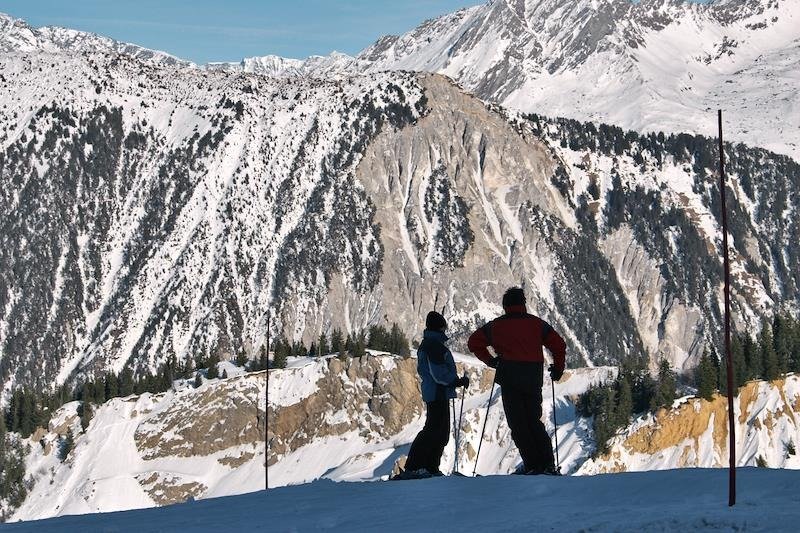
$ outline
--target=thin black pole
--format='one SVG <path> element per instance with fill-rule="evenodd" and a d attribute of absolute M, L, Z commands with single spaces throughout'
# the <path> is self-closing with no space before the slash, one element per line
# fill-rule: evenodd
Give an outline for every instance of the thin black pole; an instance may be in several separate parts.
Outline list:
<path fill-rule="evenodd" d="M 718 110 L 720 173 L 721 214 L 723 239 L 724 277 L 725 332 L 725 349 L 727 364 L 727 386 L 729 429 L 729 506 L 734 506 L 736 497 L 736 460 L 734 414 L 734 392 L 733 363 L 731 355 L 730 343 L 730 273 L 726 197 L 726 182 L 722 126 L 722 110 Z"/>
<path fill-rule="evenodd" d="M 267 315 L 266 346 L 266 362 L 265 377 L 266 381 L 265 394 L 265 413 L 264 417 L 265 421 L 265 472 L 265 491 L 269 489 L 268 478 L 268 451 L 269 447 L 268 434 L 268 417 L 269 369 L 270 340 L 271 318 L 269 311 L 268 310 Z"/>
<path fill-rule="evenodd" d="M 492 399 L 496 382 L 497 372 L 495 369 L 495 375 L 493 381 L 488 404 L 486 410 L 486 416 L 483 425 L 479 442 L 479 446 L 476 455 L 475 462 L 473 470 L 473 477 L 475 477 L 478 464 L 478 461 L 483 441 L 485 431 L 488 420 L 489 409 L 490 409 L 492 403 Z"/>
<path fill-rule="evenodd" d="M 555 381 L 551 378 L 551 386 L 553 402 L 553 412 L 554 428 L 555 450 L 555 454 L 557 469 L 557 471 L 560 471 L 560 463 L 558 449 L 558 435 L 557 437 L 558 426 L 556 414 L 556 402 L 555 389 L 554 385 Z"/>

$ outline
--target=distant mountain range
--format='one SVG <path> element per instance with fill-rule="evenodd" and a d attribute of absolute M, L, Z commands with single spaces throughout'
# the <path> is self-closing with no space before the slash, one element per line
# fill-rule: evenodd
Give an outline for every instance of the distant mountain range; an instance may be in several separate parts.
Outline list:
<path fill-rule="evenodd" d="M 54 28 L 33 29 L 19 20 L 0 17 L 0 186 L 0 348 L 0 374 L 7 390 L 17 384 L 45 387 L 128 365 L 151 372 L 169 356 L 255 354 L 264 341 L 267 313 L 273 317 L 273 331 L 307 343 L 336 328 L 355 333 L 377 322 L 397 322 L 414 337 L 433 302 L 446 303 L 455 345 L 462 346 L 469 330 L 500 312 L 500 295 L 508 285 L 524 283 L 532 310 L 550 320 L 569 340 L 571 365 L 613 364 L 628 356 L 669 359 L 677 369 L 691 369 L 705 344 L 716 340 L 720 324 L 720 240 L 714 140 L 691 135 L 638 134 L 607 125 L 520 114 L 477 99 L 441 75 L 377 70 L 382 56 L 407 69 L 429 38 L 457 27 L 476 28 L 453 42 L 443 68 L 471 64 L 473 74 L 513 48 L 511 44 L 467 62 L 467 55 L 486 46 L 479 30 L 509 26 L 508 35 L 550 35 L 537 21 L 548 12 L 601 39 L 579 53 L 565 33 L 535 55 L 541 77 L 578 72 L 616 50 L 644 51 L 644 28 L 612 50 L 603 43 L 628 25 L 619 9 L 605 13 L 613 32 L 576 22 L 624 5 L 630 17 L 651 13 L 648 32 L 667 32 L 677 15 L 739 27 L 736 21 L 792 11 L 785 3 L 730 2 L 713 4 L 527 3 L 493 2 L 427 23 L 411 34 L 427 35 L 412 46 L 409 36 L 384 40 L 359 56 L 374 61 L 364 74 L 348 75 L 344 55 L 304 62 L 255 60 L 244 68 L 200 68 L 165 54 L 83 33 Z M 796 313 L 799 304 L 800 172 L 792 159 L 757 148 L 728 145 L 732 193 L 734 309 L 737 328 L 748 330 L 779 307 Z M 675 16 L 653 19 L 657 5 Z M 271 65 L 270 75 L 260 74 L 256 65 Z"/>
<path fill-rule="evenodd" d="M 675 0 L 494 0 L 428 21 L 400 36 L 385 36 L 354 57 L 339 53 L 300 60 L 270 55 L 243 59 L 240 63 L 214 63 L 198 66 L 165 53 L 79 31 L 54 27 L 32 28 L 23 22 L 0 14 L 0 50 L 70 50 L 84 52 L 112 50 L 158 64 L 245 71 L 276 77 L 300 76 L 326 78 L 387 70 L 407 70 L 445 74 L 482 99 L 522 111 L 612 124 L 641 132 L 684 132 L 715 136 L 715 110 L 725 110 L 726 137 L 800 159 L 800 102 L 797 89 L 800 83 L 800 6 L 792 0 L 716 0 L 705 4 Z"/>

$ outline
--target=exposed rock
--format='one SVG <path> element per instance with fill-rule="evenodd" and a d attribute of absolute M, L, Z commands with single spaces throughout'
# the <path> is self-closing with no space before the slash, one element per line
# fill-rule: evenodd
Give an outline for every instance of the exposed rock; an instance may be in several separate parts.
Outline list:
<path fill-rule="evenodd" d="M 136 477 L 140 484 L 157 505 L 161 506 L 184 502 L 188 500 L 201 497 L 208 488 L 201 483 L 197 482 L 191 482 L 181 483 L 181 478 L 179 475 L 167 474 L 159 472 L 153 472 L 150 474 L 141 474 Z"/>
<path fill-rule="evenodd" d="M 241 376 L 222 381 L 219 386 L 202 388 L 193 398 L 192 407 L 196 414 L 187 417 L 186 406 L 177 402 L 153 416 L 142 413 L 146 418 L 136 429 L 135 442 L 144 459 L 152 459 L 169 456 L 187 457 L 208 456 L 237 446 L 253 444 L 263 438 L 263 409 L 259 409 L 256 401 L 259 391 L 258 382 L 252 377 Z"/>

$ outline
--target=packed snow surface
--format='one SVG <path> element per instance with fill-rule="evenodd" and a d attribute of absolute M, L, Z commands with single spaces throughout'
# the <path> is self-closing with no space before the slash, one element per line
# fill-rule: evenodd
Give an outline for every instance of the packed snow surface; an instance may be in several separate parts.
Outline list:
<path fill-rule="evenodd" d="M 324 481 L 237 496 L 204 500 L 163 508 L 69 517 L 7 525 L 7 531 L 48 531 L 53 532 L 92 531 L 104 532 L 139 531 L 314 531 L 318 530 L 363 531 L 785 531 L 796 531 L 800 513 L 796 488 L 798 474 L 791 471 L 749 468 L 738 471 L 738 502 L 732 509 L 727 504 L 727 469 L 694 469 L 572 477 L 491 476 L 479 478 L 441 478 L 402 482 L 353 483 Z"/>

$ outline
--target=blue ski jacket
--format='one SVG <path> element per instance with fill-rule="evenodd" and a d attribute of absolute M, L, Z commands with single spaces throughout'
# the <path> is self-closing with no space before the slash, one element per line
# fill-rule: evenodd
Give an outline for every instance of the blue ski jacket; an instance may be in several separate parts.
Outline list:
<path fill-rule="evenodd" d="M 457 371 L 452 354 L 445 344 L 448 338 L 442 331 L 425 330 L 423 334 L 423 340 L 419 347 L 417 354 L 418 361 L 417 369 L 422 381 L 421 386 L 422 397 L 425 402 L 432 402 L 437 399 L 442 399 L 436 392 L 442 391 L 446 393 L 444 397 L 448 399 L 455 398 L 456 394 L 453 384 L 457 377 Z"/>

